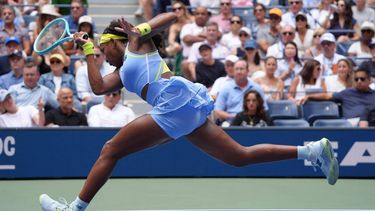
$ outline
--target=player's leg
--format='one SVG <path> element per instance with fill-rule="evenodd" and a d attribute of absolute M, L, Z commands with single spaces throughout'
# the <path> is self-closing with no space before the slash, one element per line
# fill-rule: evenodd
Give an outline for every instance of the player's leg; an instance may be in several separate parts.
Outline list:
<path fill-rule="evenodd" d="M 143 115 L 122 128 L 120 131 L 103 146 L 101 153 L 99 157 L 92 168 L 80 193 L 79 196 L 73 204 L 72 210 L 85 210 L 83 209 L 77 209 L 74 203 L 82 203 L 82 206 L 88 205 L 83 202 L 89 203 L 101 187 L 103 186 L 110 176 L 112 171 L 118 160 L 130 154 L 168 141 L 171 139 L 155 122 L 150 115 Z M 52 201 L 48 196 L 44 195 L 41 198 L 41 202 L 43 210 L 55 210 L 58 202 Z"/>
<path fill-rule="evenodd" d="M 339 172 L 338 162 L 334 156 L 332 147 L 328 139 L 323 138 L 320 141 L 312 142 L 305 146 L 292 146 L 268 144 L 260 144 L 247 147 L 241 145 L 236 142 L 220 127 L 208 120 L 200 127 L 186 137 L 195 145 L 212 156 L 228 164 L 236 166 L 242 166 L 256 163 L 267 162 L 296 158 L 301 159 L 305 159 L 311 161 L 314 165 L 318 165 L 326 176 L 329 184 L 333 185 L 337 180 Z"/>

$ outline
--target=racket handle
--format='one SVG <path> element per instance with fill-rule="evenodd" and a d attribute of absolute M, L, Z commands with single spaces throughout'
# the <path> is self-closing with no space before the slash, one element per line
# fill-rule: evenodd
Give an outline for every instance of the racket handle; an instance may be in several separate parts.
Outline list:
<path fill-rule="evenodd" d="M 87 33 L 86 33 L 82 35 L 82 38 L 86 40 L 88 40 L 89 37 Z"/>

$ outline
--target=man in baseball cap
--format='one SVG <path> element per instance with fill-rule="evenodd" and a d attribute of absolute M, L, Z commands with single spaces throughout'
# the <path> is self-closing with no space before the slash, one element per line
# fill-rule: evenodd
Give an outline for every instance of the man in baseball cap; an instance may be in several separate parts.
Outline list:
<path fill-rule="evenodd" d="M 5 89 L 9 89 L 10 85 L 18 84 L 23 82 L 23 69 L 25 65 L 27 57 L 25 53 L 25 52 L 19 50 L 15 50 L 8 55 L 10 64 L 10 72 L 0 76 L 0 88 Z"/>

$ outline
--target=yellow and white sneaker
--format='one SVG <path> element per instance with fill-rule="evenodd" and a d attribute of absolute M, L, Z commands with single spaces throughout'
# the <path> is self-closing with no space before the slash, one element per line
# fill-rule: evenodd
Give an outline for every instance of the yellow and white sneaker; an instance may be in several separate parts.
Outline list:
<path fill-rule="evenodd" d="M 42 194 L 41 196 L 40 194 L 39 200 L 43 211 L 73 211 L 73 210 L 64 198 L 59 198 L 59 201 L 61 202 L 56 201 L 51 198 L 46 194 Z"/>

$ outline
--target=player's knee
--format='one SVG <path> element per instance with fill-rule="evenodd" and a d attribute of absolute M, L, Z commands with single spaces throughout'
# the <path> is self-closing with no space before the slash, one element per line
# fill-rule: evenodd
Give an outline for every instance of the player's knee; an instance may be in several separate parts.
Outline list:
<path fill-rule="evenodd" d="M 101 152 L 101 157 L 105 157 L 113 159 L 120 159 L 122 156 L 118 150 L 116 148 L 111 140 L 108 140 L 104 145 Z"/>

